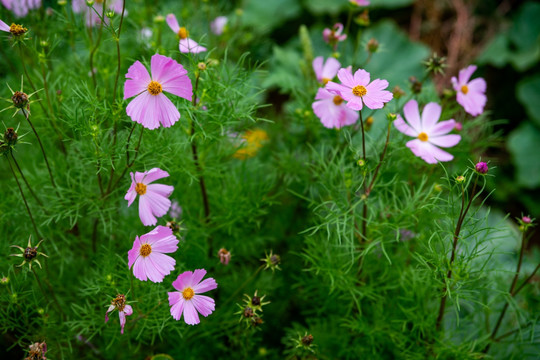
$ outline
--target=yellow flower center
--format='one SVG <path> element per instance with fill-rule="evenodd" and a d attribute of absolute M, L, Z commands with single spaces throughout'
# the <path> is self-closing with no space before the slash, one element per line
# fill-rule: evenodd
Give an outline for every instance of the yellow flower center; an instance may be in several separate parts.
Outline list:
<path fill-rule="evenodd" d="M 373 124 L 374 120 L 375 119 L 371 116 L 370 116 L 366 119 L 365 123 L 367 123 L 365 124 L 369 126 Z"/>
<path fill-rule="evenodd" d="M 356 85 L 352 90 L 353 94 L 360 97 L 364 96 L 367 94 L 367 90 L 364 86 L 360 85 Z"/>
<path fill-rule="evenodd" d="M 338 106 L 342 104 L 343 100 L 339 95 L 335 95 L 337 96 L 334 96 L 333 100 L 334 104 Z"/>
<path fill-rule="evenodd" d="M 162 86 L 159 82 L 155 81 L 151 81 L 148 86 L 148 91 L 151 95 L 155 96 L 161 93 L 162 91 Z"/>
<path fill-rule="evenodd" d="M 428 141 L 428 136 L 425 132 L 421 132 L 418 136 L 418 140 L 419 139 L 424 142 Z"/>
<path fill-rule="evenodd" d="M 194 297 L 195 294 L 193 289 L 189 287 L 185 289 L 184 289 L 182 293 L 182 295 L 185 300 L 189 300 Z"/>
<path fill-rule="evenodd" d="M 325 85 L 330 81 L 332 80 L 328 78 L 322 78 L 322 82 L 324 86 Z"/>
<path fill-rule="evenodd" d="M 189 35 L 189 33 L 185 27 L 181 27 L 178 32 L 178 37 L 179 35 L 180 39 L 186 39 Z"/>
<path fill-rule="evenodd" d="M 461 91 L 463 94 L 467 94 L 469 90 L 468 91 L 468 87 L 467 85 L 463 85 L 461 88 Z"/>
<path fill-rule="evenodd" d="M 144 257 L 146 257 L 151 254 L 152 250 L 152 248 L 150 244 L 146 243 L 144 245 L 143 243 L 141 247 L 140 248 L 140 255 Z"/>
<path fill-rule="evenodd" d="M 139 195 L 143 195 L 145 194 L 147 190 L 147 186 L 145 184 L 141 183 L 137 183 L 135 189 L 135 190 Z"/>
<path fill-rule="evenodd" d="M 96 3 L 103 3 L 104 0 L 95 0 Z"/>
<path fill-rule="evenodd" d="M 12 23 L 10 27 L 10 33 L 15 36 L 19 36 L 24 34 L 27 32 L 27 28 L 23 27 L 23 26 L 18 24 Z"/>

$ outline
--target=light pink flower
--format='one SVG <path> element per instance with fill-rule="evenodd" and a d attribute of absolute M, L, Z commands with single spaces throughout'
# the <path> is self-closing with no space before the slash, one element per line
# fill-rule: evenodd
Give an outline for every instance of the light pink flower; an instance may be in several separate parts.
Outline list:
<path fill-rule="evenodd" d="M 157 217 L 165 215 L 171 206 L 171 202 L 168 198 L 174 190 L 173 186 L 158 184 L 150 184 L 154 181 L 169 176 L 167 172 L 158 168 L 154 168 L 144 173 L 138 172 L 131 174 L 132 183 L 124 199 L 128 201 L 128 208 L 139 194 L 139 215 L 142 222 L 145 226 L 154 225 L 157 223 Z"/>
<path fill-rule="evenodd" d="M 179 275 L 177 279 L 172 284 L 177 291 L 173 292 L 168 292 L 169 305 L 171 306 L 170 312 L 175 320 L 180 320 L 183 314 L 185 322 L 190 325 L 194 325 L 200 323 L 198 313 L 206 317 L 212 313 L 215 309 L 215 301 L 211 298 L 200 294 L 217 288 L 217 282 L 212 278 L 208 278 L 201 282 L 206 273 L 205 269 L 198 269 L 193 272 L 187 271 Z"/>
<path fill-rule="evenodd" d="M 320 56 L 314 59 L 312 64 L 314 72 L 315 72 L 317 80 L 324 85 L 325 85 L 330 81 L 335 78 L 336 75 L 341 66 L 338 60 L 332 57 L 328 58 L 324 63 L 324 57 Z"/>
<path fill-rule="evenodd" d="M 157 226 L 154 230 L 140 237 L 136 236 L 132 249 L 128 251 L 128 265 L 130 269 L 133 267 L 133 273 L 136 278 L 142 281 L 149 279 L 154 282 L 162 282 L 165 277 L 173 271 L 176 263 L 173 258 L 163 254 L 175 252 L 178 248 L 178 240 L 169 227 L 161 226 Z"/>
<path fill-rule="evenodd" d="M 36 9 L 41 7 L 41 0 L 1 0 L 2 4 L 9 10 L 13 12 L 16 17 L 23 17 L 28 14 L 29 10 Z"/>
<path fill-rule="evenodd" d="M 119 311 L 119 315 L 121 330 L 121 334 L 123 334 L 126 321 L 126 316 L 129 316 L 133 314 L 133 310 L 131 306 L 126 304 L 126 300 L 125 295 L 119 293 L 113 301 L 106 312 L 105 319 L 105 323 L 107 323 L 109 319 L 108 314 L 116 309 Z"/>
<path fill-rule="evenodd" d="M 226 26 L 228 22 L 228 18 L 224 16 L 219 16 L 213 20 L 210 24 L 211 31 L 215 34 L 219 36 L 219 35 L 223 34 L 225 27 Z"/>
<path fill-rule="evenodd" d="M 366 71 L 362 69 L 357 70 L 353 76 L 350 68 L 343 68 L 339 70 L 337 75 L 342 84 L 338 84 L 333 82 L 329 82 L 326 87 L 330 92 L 341 96 L 347 102 L 347 106 L 354 110 L 361 110 L 364 104 L 371 109 L 379 109 L 383 107 L 385 103 L 390 101 L 393 97 L 392 92 L 384 90 L 390 84 L 385 80 L 377 79 L 370 82 L 370 74 Z"/>
<path fill-rule="evenodd" d="M 127 106 L 126 111 L 133 121 L 141 124 L 148 129 L 155 129 L 162 125 L 165 127 L 171 127 L 180 118 L 180 114 L 175 106 L 167 96 L 162 92 L 167 92 L 191 101 L 193 94 L 191 81 L 187 75 L 187 71 L 183 66 L 172 59 L 162 55 L 156 54 L 151 57 L 151 76 L 143 65 L 138 60 L 129 68 L 126 76 L 127 79 L 124 85 L 124 100 L 136 96 Z"/>
<path fill-rule="evenodd" d="M 452 134 L 446 135 L 455 128 L 455 123 L 454 119 L 438 122 L 441 115 L 441 106 L 436 103 L 431 102 L 425 106 L 421 118 L 419 111 L 418 104 L 415 100 L 411 100 L 405 104 L 403 111 L 406 121 L 406 123 L 399 114 L 394 122 L 395 127 L 401 132 L 416 139 L 410 141 L 406 144 L 414 154 L 430 164 L 434 164 L 438 161 L 449 161 L 453 159 L 452 155 L 440 149 L 439 147 L 449 148 L 457 145 L 461 139 L 461 135 Z"/>
<path fill-rule="evenodd" d="M 101 19 L 100 17 L 103 13 L 103 1 L 95 1 L 91 8 L 87 4 L 86 0 L 72 0 L 72 8 L 74 13 L 83 13 L 85 18 L 87 27 L 91 27 L 96 26 L 101 24 Z M 107 0 L 107 9 L 112 10 L 116 13 L 121 14 L 123 7 L 123 0 Z M 105 16 L 106 23 L 108 22 L 108 18 Z"/>
<path fill-rule="evenodd" d="M 358 6 L 368 6 L 370 5 L 370 1 L 368 0 L 350 0 L 351 3 Z"/>
<path fill-rule="evenodd" d="M 0 21 L 0 29 L 1 31 L 10 32 L 10 26 L 6 24 L 6 23 L 1 20 Z"/>
<path fill-rule="evenodd" d="M 487 98 L 485 94 L 486 90 L 486 81 L 482 78 L 477 78 L 469 82 L 471 76 L 477 68 L 475 65 L 471 65 L 466 68 L 459 71 L 458 78 L 452 77 L 451 81 L 454 89 L 457 93 L 457 102 L 464 108 L 466 112 L 474 116 L 477 116 L 481 114 L 487 101 Z"/>
<path fill-rule="evenodd" d="M 174 14 L 167 14 L 166 21 L 172 31 L 176 33 L 180 39 L 179 46 L 180 52 L 185 53 L 198 53 L 206 51 L 207 49 L 188 37 L 189 33 L 185 27 L 180 27 L 177 19 Z"/>
<path fill-rule="evenodd" d="M 359 116 L 358 112 L 355 111 L 346 106 L 341 96 L 330 93 L 329 91 L 323 88 L 319 88 L 315 100 L 319 100 L 313 103 L 312 106 L 314 113 L 318 116 L 322 123 L 327 128 L 340 128 L 347 125 L 352 125 L 358 120 Z"/>
<path fill-rule="evenodd" d="M 343 24 L 339 23 L 336 23 L 333 27 L 332 29 L 326 27 L 323 31 L 323 37 L 324 41 L 330 44 L 335 46 L 339 42 L 343 41 L 347 38 L 347 34 L 342 34 L 343 28 Z"/>

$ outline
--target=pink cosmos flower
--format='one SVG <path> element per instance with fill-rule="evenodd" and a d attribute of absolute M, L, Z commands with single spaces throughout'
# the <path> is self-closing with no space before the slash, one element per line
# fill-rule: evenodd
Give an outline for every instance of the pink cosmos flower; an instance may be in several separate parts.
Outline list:
<path fill-rule="evenodd" d="M 171 202 L 168 198 L 174 190 L 173 186 L 158 184 L 149 184 L 154 181 L 169 176 L 167 172 L 158 168 L 154 168 L 144 173 L 138 172 L 131 174 L 132 183 L 124 199 L 128 201 L 128 208 L 139 194 L 139 215 L 142 222 L 145 226 L 154 225 L 157 223 L 157 217 L 165 215 L 171 206 Z"/>
<path fill-rule="evenodd" d="M 103 12 L 103 1 L 95 1 L 91 7 L 88 6 L 86 0 L 73 0 L 72 4 L 72 8 L 74 13 L 83 13 L 86 20 L 86 26 L 91 27 L 102 24 L 100 17 Z M 112 10 L 116 13 L 121 13 L 123 8 L 123 0 L 107 0 L 107 9 Z M 104 20 L 107 20 L 106 16 Z"/>
<path fill-rule="evenodd" d="M 371 109 L 379 109 L 383 107 L 384 103 L 388 102 L 393 98 L 393 94 L 389 91 L 384 90 L 390 84 L 385 80 L 377 79 L 370 82 L 370 74 L 366 71 L 362 69 L 357 70 L 353 75 L 350 68 L 343 68 L 339 70 L 337 75 L 342 84 L 338 84 L 330 81 L 325 88 L 333 94 L 339 95 L 347 102 L 347 106 L 354 110 L 361 110 L 364 104 Z"/>
<path fill-rule="evenodd" d="M 171 127 L 180 118 L 180 114 L 175 106 L 163 92 L 168 92 L 191 101 L 193 94 L 191 81 L 187 75 L 187 71 L 183 66 L 172 59 L 162 55 L 156 54 L 151 57 L 151 77 L 143 65 L 138 60 L 129 68 L 126 76 L 127 79 L 124 85 L 124 100 L 136 96 L 127 106 L 126 111 L 133 121 L 141 124 L 148 129 L 155 129 L 162 125 L 165 127 Z"/>
<path fill-rule="evenodd" d="M 451 81 L 454 89 L 457 93 L 457 101 L 465 110 L 465 111 L 473 116 L 477 116 L 481 114 L 487 101 L 487 98 L 485 94 L 486 90 L 486 81 L 482 78 L 477 78 L 469 82 L 471 76 L 477 68 L 475 65 L 471 65 L 466 68 L 459 71 L 458 78 L 452 77 Z"/>
<path fill-rule="evenodd" d="M 1 0 L 1 3 L 9 10 L 13 12 L 16 17 L 23 17 L 28 14 L 29 10 L 36 9 L 41 7 L 41 0 Z"/>
<path fill-rule="evenodd" d="M 324 58 L 321 56 L 314 58 L 312 65 L 313 65 L 313 69 L 316 75 L 317 80 L 324 85 L 325 85 L 330 81 L 335 78 L 336 75 L 341 66 L 338 60 L 332 57 L 328 58 L 324 63 Z"/>
<path fill-rule="evenodd" d="M 133 273 L 136 278 L 142 281 L 149 279 L 154 282 L 162 282 L 165 277 L 173 271 L 176 263 L 172 257 L 165 255 L 165 253 L 174 253 L 178 248 L 178 239 L 173 235 L 173 231 L 168 227 L 162 226 L 157 226 L 154 230 L 140 237 L 136 236 L 132 249 L 128 251 L 128 265 L 130 269 L 133 267 Z"/>
<path fill-rule="evenodd" d="M 339 42 L 343 41 L 347 38 L 347 34 L 342 34 L 343 28 L 343 24 L 339 23 L 336 23 L 331 30 L 330 28 L 325 28 L 323 31 L 323 37 L 324 41 L 332 45 L 337 44 L 337 42 Z"/>
<path fill-rule="evenodd" d="M 129 316 L 133 314 L 133 310 L 131 306 L 126 304 L 126 299 L 124 294 L 118 294 L 111 304 L 106 312 L 105 319 L 105 323 L 107 323 L 109 319 L 108 314 L 116 309 L 119 311 L 120 324 L 121 328 L 121 334 L 123 334 L 126 321 L 126 316 Z"/>
<path fill-rule="evenodd" d="M 322 123 L 327 128 L 336 128 L 338 129 L 344 126 L 355 124 L 359 117 L 359 113 L 346 106 L 340 95 L 336 95 L 323 88 L 319 88 L 315 100 L 319 100 L 313 103 L 312 106 L 314 113 L 318 116 Z"/>
<path fill-rule="evenodd" d="M 217 284 L 214 278 L 208 278 L 201 282 L 206 273 L 205 269 L 198 269 L 193 272 L 187 271 L 179 275 L 177 279 L 172 284 L 177 291 L 173 292 L 168 292 L 169 304 L 171 307 L 170 312 L 175 320 L 180 320 L 183 313 L 185 322 L 190 325 L 194 325 L 200 323 L 198 313 L 206 317 L 212 313 L 215 309 L 215 301 L 211 298 L 200 294 L 217 288 Z"/>
<path fill-rule="evenodd" d="M 206 51 L 207 49 L 188 37 L 189 33 L 185 27 L 180 27 L 178 22 L 174 14 L 168 14 L 166 18 L 166 22 L 172 30 L 172 31 L 176 33 L 180 39 L 179 46 L 180 52 L 185 53 L 198 53 Z"/>
<path fill-rule="evenodd" d="M 449 161 L 453 159 L 452 155 L 440 149 L 439 147 L 452 147 L 459 143 L 461 139 L 460 135 L 451 134 L 446 135 L 455 128 L 455 123 L 454 119 L 438 122 L 441 115 L 441 106 L 436 103 L 431 102 L 425 106 L 421 118 L 419 112 L 418 104 L 415 100 L 411 100 L 405 104 L 403 111 L 406 121 L 406 123 L 399 114 L 394 122 L 395 127 L 401 132 L 416 139 L 410 141 L 406 144 L 414 154 L 430 164 L 434 164 L 438 161 Z"/>
<path fill-rule="evenodd" d="M 351 3 L 358 6 L 368 6 L 370 5 L 370 1 L 368 0 L 350 0 Z"/>
<path fill-rule="evenodd" d="M 1 20 L 0 21 L 0 30 L 6 32 L 10 32 L 10 25 L 9 27 L 6 23 Z"/>
<path fill-rule="evenodd" d="M 224 16 L 219 16 L 210 23 L 210 26 L 211 30 L 214 34 L 219 36 L 219 35 L 223 34 L 225 27 L 226 26 L 228 22 L 228 18 Z"/>

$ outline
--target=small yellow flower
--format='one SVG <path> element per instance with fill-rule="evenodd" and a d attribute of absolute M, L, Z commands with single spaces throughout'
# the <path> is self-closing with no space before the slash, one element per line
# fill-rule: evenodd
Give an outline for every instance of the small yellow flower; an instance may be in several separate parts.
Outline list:
<path fill-rule="evenodd" d="M 235 152 L 234 157 L 240 159 L 246 159 L 255 156 L 260 148 L 263 146 L 266 141 L 268 141 L 268 136 L 267 132 L 261 129 L 254 129 L 252 130 L 247 130 L 242 136 L 242 144 L 240 148 Z"/>

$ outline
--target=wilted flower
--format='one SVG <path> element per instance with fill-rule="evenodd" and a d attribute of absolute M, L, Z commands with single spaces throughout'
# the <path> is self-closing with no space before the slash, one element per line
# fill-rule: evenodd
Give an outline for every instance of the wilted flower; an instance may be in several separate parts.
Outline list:
<path fill-rule="evenodd" d="M 254 129 L 248 130 L 241 136 L 241 144 L 239 149 L 235 152 L 234 157 L 240 159 L 246 159 L 255 156 L 258 151 L 264 144 L 268 140 L 268 136 L 265 130 L 259 129 Z"/>
<path fill-rule="evenodd" d="M 24 359 L 27 360 L 44 360 L 46 359 L 45 354 L 47 351 L 47 345 L 44 341 L 42 342 L 36 342 L 30 345 L 29 344 L 29 349 L 28 356 Z"/>
<path fill-rule="evenodd" d="M 384 90 L 389 86 L 386 80 L 377 79 L 370 82 L 370 74 L 366 71 L 362 69 L 357 70 L 353 75 L 351 69 L 347 68 L 343 68 L 338 71 L 338 77 L 342 84 L 331 82 L 327 84 L 326 89 L 332 93 L 339 95 L 347 102 L 347 106 L 354 110 L 362 110 L 364 104 L 371 109 L 379 109 L 383 107 L 385 103 L 391 100 L 393 96 L 391 92 Z"/>
<path fill-rule="evenodd" d="M 488 170 L 488 166 L 487 163 L 483 162 L 478 162 L 475 166 L 475 168 L 476 172 L 483 175 L 487 174 Z"/>
<path fill-rule="evenodd" d="M 338 43 L 343 41 L 347 38 L 347 34 L 342 34 L 343 28 L 343 24 L 339 23 L 336 23 L 333 27 L 332 29 L 326 27 L 323 31 L 323 37 L 324 41 L 331 45 L 334 49 L 334 52 L 337 48 Z"/>
<path fill-rule="evenodd" d="M 362 6 L 362 7 L 369 6 L 370 2 L 369 0 L 349 0 L 353 5 Z"/>
<path fill-rule="evenodd" d="M 397 119 L 394 123 L 395 127 L 401 132 L 416 139 L 407 142 L 407 147 L 409 147 L 414 154 L 430 164 L 434 164 L 438 161 L 450 161 L 454 156 L 442 150 L 437 146 L 444 147 L 452 147 L 459 143 L 461 139 L 460 135 L 451 134 L 447 135 L 455 127 L 455 123 L 454 119 L 438 122 L 441 115 L 441 106 L 435 103 L 429 103 L 425 106 L 421 118 L 419 111 L 418 104 L 415 100 L 411 100 L 405 104 L 403 111 L 407 123 L 399 114 Z"/>
<path fill-rule="evenodd" d="M 483 78 L 479 78 L 469 81 L 470 78 L 477 68 L 474 64 L 467 67 L 467 68 L 460 70 L 458 78 L 454 77 L 451 79 L 453 87 L 457 94 L 456 98 L 458 103 L 464 108 L 466 112 L 474 116 L 480 115 L 483 111 L 485 105 L 487 101 L 487 98 L 485 94 L 486 90 L 486 83 Z"/>
<path fill-rule="evenodd" d="M 191 81 L 187 75 L 187 71 L 183 66 L 172 59 L 162 55 L 156 54 L 151 57 L 151 76 L 143 65 L 138 60 L 129 68 L 126 76 L 127 79 L 124 85 L 124 100 L 137 96 L 128 105 L 126 109 L 127 114 L 134 121 L 141 124 L 148 129 L 155 129 L 162 125 L 165 127 L 170 127 L 180 119 L 180 114 L 175 106 L 167 96 L 162 92 L 167 92 L 191 101 L 193 94 Z"/>
<path fill-rule="evenodd" d="M 31 243 L 31 235 L 28 241 L 27 247 L 23 248 L 17 245 L 12 245 L 10 246 L 20 250 L 22 254 L 12 254 L 9 256 L 22 257 L 24 261 L 17 267 L 22 267 L 28 262 L 30 271 L 32 268 L 32 263 L 35 262 L 41 268 L 42 268 L 41 264 L 37 258 L 40 254 L 41 256 L 48 257 L 47 255 L 37 250 L 39 246 L 43 241 L 43 239 L 39 241 L 37 245 L 34 248 Z"/>
<path fill-rule="evenodd" d="M 1 0 L 2 4 L 9 10 L 13 12 L 16 17 L 23 17 L 27 15 L 30 9 L 31 10 L 41 7 L 42 0 Z"/>
<path fill-rule="evenodd" d="M 136 278 L 142 281 L 149 279 L 154 282 L 162 282 L 164 278 L 174 270 L 176 262 L 172 257 L 165 255 L 165 253 L 174 253 L 178 248 L 178 239 L 173 235 L 173 231 L 168 227 L 162 226 L 157 226 L 154 230 L 140 237 L 136 236 L 132 249 L 128 251 L 128 267 L 133 269 L 133 273 Z"/>
<path fill-rule="evenodd" d="M 172 31 L 176 33 L 180 40 L 179 45 L 180 52 L 185 53 L 198 53 L 206 51 L 207 49 L 188 37 L 189 33 L 185 27 L 180 27 L 176 17 L 174 14 L 167 14 L 166 21 Z"/>
<path fill-rule="evenodd" d="M 211 31 L 216 35 L 222 35 L 228 22 L 228 18 L 224 16 L 219 16 L 213 20 L 210 24 Z"/>
<path fill-rule="evenodd" d="M 105 319 L 105 323 L 107 323 L 109 319 L 108 314 L 115 310 L 119 310 L 119 315 L 121 330 L 121 334 L 123 334 L 126 321 L 126 316 L 129 316 L 133 314 L 133 310 L 131 306 L 126 304 L 126 297 L 122 294 L 118 294 L 112 301 L 111 305 L 109 307 L 106 312 Z"/>
<path fill-rule="evenodd" d="M 324 85 L 330 81 L 335 78 L 340 67 L 341 66 L 338 60 L 332 57 L 328 58 L 325 63 L 323 56 L 319 56 L 314 59 L 312 64 L 317 80 Z"/>
<path fill-rule="evenodd" d="M 228 265 L 229 262 L 231 258 L 231 254 L 230 251 L 226 250 L 225 248 L 221 248 L 218 252 L 218 254 L 220 261 L 223 265 Z"/>
<path fill-rule="evenodd" d="M 145 226 L 154 225 L 157 223 L 157 217 L 165 215 L 171 206 L 171 202 L 168 198 L 174 190 L 173 186 L 158 184 L 150 184 L 154 181 L 169 176 L 167 172 L 158 168 L 154 168 L 146 172 L 142 172 L 130 173 L 132 181 L 132 183 L 124 199 L 128 201 L 128 208 L 139 194 L 139 215 L 142 222 Z"/>
<path fill-rule="evenodd" d="M 177 279 L 172 284 L 177 291 L 173 292 L 168 292 L 169 305 L 171 306 L 170 312 L 175 320 L 180 320 L 183 314 L 185 323 L 191 325 L 200 324 L 198 313 L 206 317 L 212 313 L 215 309 L 215 301 L 211 298 L 200 294 L 217 288 L 217 282 L 212 278 L 208 278 L 201 282 L 202 278 L 206 275 L 206 270 L 202 269 L 198 269 L 193 272 L 187 271 L 179 275 Z"/>
<path fill-rule="evenodd" d="M 103 0 L 99 0 L 89 4 L 86 0 L 72 0 L 72 8 L 74 13 L 83 13 L 85 18 L 87 28 L 88 27 L 92 27 L 101 24 L 101 17 L 103 13 Z M 107 0 L 106 4 L 107 6 L 107 10 L 112 11 L 117 13 L 121 13 L 123 9 L 123 0 Z"/>
<path fill-rule="evenodd" d="M 346 106 L 343 99 L 340 95 L 333 94 L 323 88 L 319 88 L 315 100 L 316 100 L 312 105 L 313 110 L 322 123 L 327 128 L 335 128 L 339 129 L 345 126 L 355 124 L 359 117 L 359 113 Z"/>

